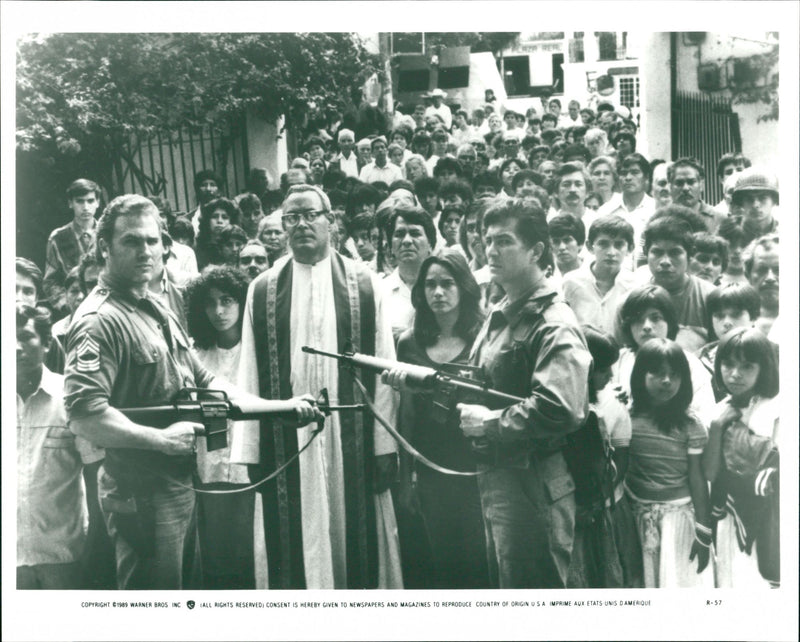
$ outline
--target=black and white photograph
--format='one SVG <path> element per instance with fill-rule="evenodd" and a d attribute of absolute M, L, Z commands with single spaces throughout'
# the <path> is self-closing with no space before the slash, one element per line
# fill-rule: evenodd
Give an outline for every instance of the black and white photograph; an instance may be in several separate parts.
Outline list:
<path fill-rule="evenodd" d="M 17 229 L 3 240 L 3 299 L 10 297 L 10 260 L 15 262 L 16 356 L 6 354 L 3 390 L 3 640 L 455 639 L 797 639 L 798 331 L 798 4 L 772 2 L 453 2 L 4 2 L 2 8 L 2 204 Z"/>

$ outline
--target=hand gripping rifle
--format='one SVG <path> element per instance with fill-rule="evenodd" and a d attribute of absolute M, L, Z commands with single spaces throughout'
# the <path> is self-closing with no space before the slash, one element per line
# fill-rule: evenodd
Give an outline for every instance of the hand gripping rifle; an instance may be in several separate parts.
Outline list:
<path fill-rule="evenodd" d="M 198 431 L 198 436 L 205 436 L 207 440 L 207 450 L 212 451 L 227 447 L 228 419 L 236 421 L 263 419 L 267 417 L 289 419 L 296 418 L 295 403 L 290 400 L 245 400 L 232 402 L 224 391 L 193 388 L 184 388 L 177 393 L 172 404 L 154 406 L 118 409 L 132 421 L 146 425 L 166 425 L 180 421 L 190 421 L 203 424 L 204 428 Z M 363 404 L 343 405 L 330 405 L 327 389 L 323 389 L 315 404 L 318 409 L 327 416 L 333 411 L 358 410 L 365 408 Z"/>
<path fill-rule="evenodd" d="M 434 392 L 434 406 L 438 412 L 447 413 L 453 408 L 455 400 L 465 401 L 463 393 L 469 393 L 466 398 L 473 397 L 478 401 L 489 398 L 515 404 L 525 399 L 490 388 L 480 376 L 481 368 L 459 364 L 450 364 L 438 369 L 385 359 L 363 354 L 350 352 L 341 354 L 322 351 L 308 346 L 303 346 L 302 350 L 307 353 L 337 359 L 341 364 L 379 374 L 386 370 L 400 369 L 406 373 L 406 382 L 409 386 L 422 391 Z M 472 377 L 464 376 L 465 373 L 474 373 Z"/>

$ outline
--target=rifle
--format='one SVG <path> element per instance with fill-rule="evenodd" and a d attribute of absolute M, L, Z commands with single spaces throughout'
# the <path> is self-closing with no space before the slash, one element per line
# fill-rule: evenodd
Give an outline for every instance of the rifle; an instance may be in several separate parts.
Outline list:
<path fill-rule="evenodd" d="M 515 404 L 525 400 L 520 397 L 502 392 L 488 387 L 488 383 L 479 376 L 483 369 L 461 364 L 449 365 L 454 370 L 473 373 L 473 377 L 448 371 L 446 366 L 438 369 L 385 359 L 353 352 L 348 352 L 341 354 L 327 352 L 303 345 L 302 350 L 307 353 L 336 359 L 343 364 L 378 374 L 386 370 L 401 369 L 406 373 L 406 383 L 422 391 L 436 391 L 434 398 L 434 406 L 441 412 L 449 412 L 452 408 L 456 393 L 461 390 L 472 393 L 479 399 L 490 398 Z"/>
<path fill-rule="evenodd" d="M 242 401 L 232 402 L 224 391 L 193 388 L 183 388 L 177 393 L 173 402 L 165 405 L 118 409 L 132 421 L 146 425 L 161 425 L 174 423 L 178 421 L 190 421 L 203 424 L 204 428 L 197 430 L 197 436 L 206 436 L 208 452 L 227 447 L 227 420 L 256 420 L 268 417 L 288 419 L 295 419 L 295 404 L 289 400 L 274 400 Z M 327 389 L 323 389 L 315 403 L 316 407 L 327 416 L 333 411 L 352 410 L 360 410 L 365 408 L 364 404 L 342 405 L 330 405 Z"/>

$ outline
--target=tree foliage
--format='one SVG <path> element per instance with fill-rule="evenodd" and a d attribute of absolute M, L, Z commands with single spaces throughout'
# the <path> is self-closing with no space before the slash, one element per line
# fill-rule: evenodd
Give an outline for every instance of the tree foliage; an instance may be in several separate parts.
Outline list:
<path fill-rule="evenodd" d="M 221 139 L 222 150 L 230 143 L 223 138 L 241 134 L 229 125 L 238 121 L 247 107 L 271 122 L 283 114 L 287 128 L 301 123 L 317 104 L 345 106 L 356 88 L 379 67 L 378 57 L 369 54 L 357 36 L 349 33 L 188 33 L 166 34 L 128 33 L 31 34 L 17 41 L 16 85 L 17 93 L 17 183 L 18 253 L 39 260 L 48 231 L 67 220 L 64 197 L 65 186 L 80 176 L 91 177 L 108 190 L 111 197 L 120 191 L 121 158 L 149 193 L 159 193 L 164 179 L 158 176 L 145 176 L 134 160 L 137 144 L 156 133 L 175 138 L 180 131 L 211 127 Z"/>
<path fill-rule="evenodd" d="M 351 88 L 375 70 L 375 61 L 351 33 L 172 34 L 129 34 L 61 34 L 27 39 L 19 43 L 17 70 L 17 144 L 24 151 L 54 143 L 61 154 L 78 154 L 86 137 L 115 133 L 145 135 L 216 123 L 251 106 L 269 120 L 285 114 L 288 126 L 302 118 L 311 101 L 338 102 L 349 94 Z"/>
<path fill-rule="evenodd" d="M 759 103 L 765 105 L 767 111 L 757 116 L 757 123 L 768 121 L 777 121 L 779 117 L 779 76 L 778 72 L 779 56 L 779 44 L 775 42 L 765 54 L 752 56 L 748 59 L 752 69 L 752 75 L 760 81 L 754 84 L 746 84 L 742 87 L 731 86 L 732 100 L 733 104 L 752 104 Z"/>

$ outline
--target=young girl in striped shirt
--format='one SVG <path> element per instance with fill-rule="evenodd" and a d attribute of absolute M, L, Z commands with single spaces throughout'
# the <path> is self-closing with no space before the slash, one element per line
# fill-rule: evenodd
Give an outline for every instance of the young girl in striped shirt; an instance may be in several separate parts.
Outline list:
<path fill-rule="evenodd" d="M 711 537 L 708 487 L 701 468 L 701 456 L 707 440 L 706 430 L 689 408 L 692 401 L 692 383 L 689 365 L 682 349 L 673 341 L 661 338 L 647 340 L 637 351 L 630 382 L 633 405 L 631 413 L 632 427 L 629 468 L 625 480 L 626 491 L 631 502 L 642 547 L 645 587 L 714 587 L 714 577 L 709 567 Z"/>

